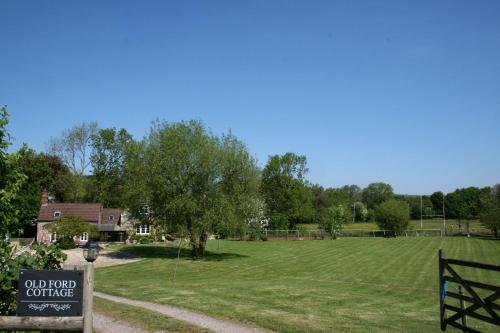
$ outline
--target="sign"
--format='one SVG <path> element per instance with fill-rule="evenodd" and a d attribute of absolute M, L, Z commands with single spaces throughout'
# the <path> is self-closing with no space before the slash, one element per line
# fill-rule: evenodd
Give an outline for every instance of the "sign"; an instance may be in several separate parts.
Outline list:
<path fill-rule="evenodd" d="M 83 271 L 55 270 L 21 270 L 19 278 L 19 289 L 17 311 L 17 316 L 82 316 L 83 290 Z"/>

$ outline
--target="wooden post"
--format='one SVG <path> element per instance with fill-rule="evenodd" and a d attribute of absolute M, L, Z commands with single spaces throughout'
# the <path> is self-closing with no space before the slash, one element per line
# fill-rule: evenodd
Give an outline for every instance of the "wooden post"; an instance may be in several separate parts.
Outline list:
<path fill-rule="evenodd" d="M 94 268 L 92 263 L 88 263 L 84 266 L 86 267 L 85 271 L 84 282 L 84 308 L 83 306 L 84 324 L 83 333 L 92 333 L 93 329 L 93 318 L 92 314 L 93 308 L 93 300 L 94 278 Z"/>
<path fill-rule="evenodd" d="M 445 287 L 444 282 L 445 284 L 444 275 L 444 262 L 443 262 L 445 258 L 444 251 L 443 249 L 439 249 L 438 255 L 439 265 L 439 281 L 440 303 L 440 327 L 442 331 L 446 331 L 446 325 L 444 316 L 445 316 L 444 304 L 445 298 Z"/>
<path fill-rule="evenodd" d="M 4 316 L 0 316 L 0 330 L 30 330 L 56 331 L 60 330 L 81 332 L 83 317 L 40 317 Z"/>
<path fill-rule="evenodd" d="M 93 301 L 94 272 L 94 268 L 92 263 L 86 263 L 82 265 L 64 265 L 64 269 L 69 270 L 83 270 L 84 272 L 83 300 L 83 333 L 92 333 L 93 319 L 92 315 Z"/>
<path fill-rule="evenodd" d="M 467 316 L 464 314 L 462 317 L 462 325 L 465 327 L 467 327 Z M 465 310 L 465 302 L 463 298 L 461 298 L 460 301 L 460 306 L 461 310 Z M 463 289 L 461 285 L 459 285 L 459 293 L 462 297 L 464 294 Z M 464 328 L 463 332 L 467 332 Z"/>

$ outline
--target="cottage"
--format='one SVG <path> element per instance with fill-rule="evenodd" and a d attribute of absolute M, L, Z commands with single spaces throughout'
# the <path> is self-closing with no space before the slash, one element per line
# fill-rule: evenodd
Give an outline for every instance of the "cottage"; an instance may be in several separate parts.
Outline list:
<path fill-rule="evenodd" d="M 52 223 L 64 217 L 73 216 L 78 216 L 84 219 L 89 223 L 97 224 L 100 234 L 99 241 L 117 241 L 124 242 L 126 238 L 126 232 L 122 225 L 122 210 L 115 208 L 104 208 L 101 203 L 57 203 L 50 200 L 47 192 L 42 192 L 41 205 L 37 220 L 37 242 L 48 243 L 55 241 L 57 238 L 57 234 L 50 234 L 44 227 L 47 223 Z M 84 234 L 74 241 L 85 244 L 88 240 L 88 235 Z"/>

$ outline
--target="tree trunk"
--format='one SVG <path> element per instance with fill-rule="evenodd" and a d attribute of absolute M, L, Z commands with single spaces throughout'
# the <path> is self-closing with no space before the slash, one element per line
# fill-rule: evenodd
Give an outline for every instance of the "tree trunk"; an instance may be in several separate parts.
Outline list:
<path fill-rule="evenodd" d="M 498 238 L 498 229 L 495 225 L 494 230 L 494 237 L 497 238 Z"/>
<path fill-rule="evenodd" d="M 193 235 L 191 238 L 192 248 L 192 253 L 193 257 L 197 258 L 201 258 L 205 257 L 206 252 L 205 251 L 206 243 L 208 238 L 208 234 L 206 233 L 202 233 L 199 238 L 200 239 L 195 239 Z"/>

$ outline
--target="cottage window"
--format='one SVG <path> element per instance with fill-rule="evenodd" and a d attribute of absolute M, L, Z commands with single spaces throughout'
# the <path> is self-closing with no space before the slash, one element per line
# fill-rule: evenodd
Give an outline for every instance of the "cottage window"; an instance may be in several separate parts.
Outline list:
<path fill-rule="evenodd" d="M 80 236 L 80 241 L 88 241 L 88 234 L 89 233 L 85 232 Z"/>
<path fill-rule="evenodd" d="M 61 216 L 61 212 L 60 211 L 56 211 L 53 213 L 53 217 L 55 218 L 59 218 Z"/>
<path fill-rule="evenodd" d="M 146 235 L 150 234 L 150 225 L 141 225 L 136 227 L 136 233 L 142 235 Z"/>
<path fill-rule="evenodd" d="M 108 217 L 109 221 L 113 221 L 114 217 L 113 215 L 109 215 L 109 219 Z"/>

